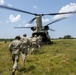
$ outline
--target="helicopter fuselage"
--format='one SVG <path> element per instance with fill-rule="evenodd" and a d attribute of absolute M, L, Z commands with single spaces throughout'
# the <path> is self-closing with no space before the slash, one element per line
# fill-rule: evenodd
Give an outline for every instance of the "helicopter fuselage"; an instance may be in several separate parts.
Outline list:
<path fill-rule="evenodd" d="M 42 38 L 42 42 L 45 43 L 50 43 L 51 40 L 49 34 L 48 33 L 48 29 L 47 28 L 49 27 L 45 26 L 47 27 L 42 26 L 42 22 L 41 15 L 37 15 L 39 16 L 36 16 L 36 20 L 37 26 L 35 27 L 30 28 L 33 30 L 32 36 L 33 38 L 35 34 L 36 35 L 39 36 L 39 34 Z"/>

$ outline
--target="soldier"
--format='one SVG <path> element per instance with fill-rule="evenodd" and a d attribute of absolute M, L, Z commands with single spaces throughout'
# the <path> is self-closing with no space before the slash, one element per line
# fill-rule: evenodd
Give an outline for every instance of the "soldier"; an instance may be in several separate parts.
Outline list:
<path fill-rule="evenodd" d="M 30 37 L 29 42 L 30 40 L 30 48 L 32 45 L 32 38 L 34 37 Z"/>
<path fill-rule="evenodd" d="M 12 54 L 13 66 L 13 68 L 12 75 L 15 75 L 15 71 L 18 70 L 18 65 L 20 52 L 21 41 L 20 40 L 20 36 L 16 36 L 15 38 L 16 39 L 12 41 L 9 45 L 9 49 Z"/>
<path fill-rule="evenodd" d="M 36 49 L 37 51 L 38 45 L 38 40 L 37 35 L 33 35 L 35 36 L 31 38 L 31 41 L 32 49 L 31 53 L 35 51 Z"/>
<path fill-rule="evenodd" d="M 37 38 L 38 38 L 38 47 L 40 48 L 42 44 L 42 38 L 40 34 Z"/>
<path fill-rule="evenodd" d="M 22 43 L 21 45 L 21 49 L 23 61 L 24 66 L 25 65 L 26 57 L 28 53 L 29 45 L 30 44 L 29 39 L 25 36 L 27 36 L 25 33 L 21 39 L 21 43 Z"/>

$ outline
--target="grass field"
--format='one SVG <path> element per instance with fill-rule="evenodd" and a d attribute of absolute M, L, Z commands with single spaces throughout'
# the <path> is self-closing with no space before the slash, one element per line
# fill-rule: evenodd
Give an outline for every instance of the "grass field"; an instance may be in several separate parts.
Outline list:
<path fill-rule="evenodd" d="M 23 63 L 21 58 L 20 56 L 19 67 L 20 67 L 20 71 L 18 71 L 17 70 L 16 75 L 76 75 L 76 39 L 64 39 L 66 40 L 61 39 L 63 40 L 53 40 L 54 44 L 52 45 L 46 45 L 42 46 L 42 48 L 41 49 L 36 52 L 38 53 L 32 54 L 28 54 L 26 63 L 25 64 L 27 65 L 23 66 Z M 9 41 L 8 43 L 2 42 L 0 42 L 0 75 L 11 75 L 12 69 L 12 64 L 13 64 L 11 60 L 11 54 L 8 49 Z"/>

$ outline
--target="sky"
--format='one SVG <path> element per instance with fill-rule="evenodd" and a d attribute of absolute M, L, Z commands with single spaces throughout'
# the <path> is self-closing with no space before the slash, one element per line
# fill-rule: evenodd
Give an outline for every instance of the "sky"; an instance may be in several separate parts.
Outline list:
<path fill-rule="evenodd" d="M 26 11 L 34 13 L 40 14 L 44 13 L 42 14 L 55 13 L 68 12 L 72 12 L 76 11 L 76 0 L 0 0 L 0 5 L 4 5 L 15 8 Z M 13 11 L 5 9 L 0 8 L 0 38 L 13 38 L 17 35 L 18 35 L 22 36 L 25 32 L 27 35 L 27 37 L 31 37 L 32 31 L 31 29 L 14 29 L 14 27 L 18 27 L 25 26 L 23 27 L 27 26 L 25 27 L 30 26 L 36 26 L 36 23 L 35 22 L 31 24 L 27 24 L 31 19 L 35 17 L 36 16 L 28 14 L 15 11 Z M 58 22 L 54 23 L 48 26 L 50 27 L 50 28 L 55 30 L 54 32 L 49 30 L 50 31 L 48 31 L 51 38 L 57 38 L 62 37 L 66 35 L 71 35 L 71 36 L 76 38 L 76 14 L 69 14 L 67 15 L 58 15 L 52 16 L 50 15 L 49 17 L 49 15 L 42 17 L 42 24 L 45 25 L 53 21 L 54 20 L 59 19 L 64 17 L 68 17 L 67 18 Z"/>

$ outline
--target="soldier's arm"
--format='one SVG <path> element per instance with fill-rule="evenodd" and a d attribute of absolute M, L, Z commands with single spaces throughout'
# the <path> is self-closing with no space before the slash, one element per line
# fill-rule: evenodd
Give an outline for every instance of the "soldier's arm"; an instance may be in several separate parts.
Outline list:
<path fill-rule="evenodd" d="M 20 40 L 20 47 L 19 48 L 21 52 L 22 49 L 22 42 Z"/>
<path fill-rule="evenodd" d="M 10 52 L 12 52 L 12 42 L 11 42 L 8 47 Z"/>
<path fill-rule="evenodd" d="M 38 44 L 39 39 L 37 37 L 36 43 Z"/>
<path fill-rule="evenodd" d="M 27 44 L 30 45 L 30 42 L 28 38 L 27 40 Z"/>

